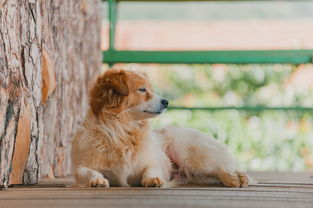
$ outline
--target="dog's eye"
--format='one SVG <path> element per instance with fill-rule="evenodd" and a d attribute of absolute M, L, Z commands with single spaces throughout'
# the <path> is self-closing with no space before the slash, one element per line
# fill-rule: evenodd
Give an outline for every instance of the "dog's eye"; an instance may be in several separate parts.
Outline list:
<path fill-rule="evenodd" d="M 138 91 L 141 92 L 146 92 L 146 88 L 139 88 Z"/>

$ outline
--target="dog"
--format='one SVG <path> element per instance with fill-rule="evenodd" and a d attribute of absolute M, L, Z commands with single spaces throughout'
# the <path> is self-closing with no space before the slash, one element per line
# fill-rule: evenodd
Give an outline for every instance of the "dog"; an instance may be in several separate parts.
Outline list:
<path fill-rule="evenodd" d="M 79 187 L 103 187 L 118 186 L 125 187 L 132 186 L 155 187 L 173 187 L 181 184 L 196 183 L 209 184 L 218 182 L 227 187 L 247 187 L 249 183 L 249 178 L 246 173 L 239 171 L 231 155 L 225 146 L 216 140 L 196 130 L 187 128 L 173 127 L 151 130 L 149 126 L 149 119 L 160 115 L 168 106 L 168 101 L 154 93 L 146 75 L 144 74 L 130 71 L 110 69 L 98 77 L 90 91 L 90 108 L 84 121 L 77 131 L 72 143 L 72 165 L 76 183 Z"/>

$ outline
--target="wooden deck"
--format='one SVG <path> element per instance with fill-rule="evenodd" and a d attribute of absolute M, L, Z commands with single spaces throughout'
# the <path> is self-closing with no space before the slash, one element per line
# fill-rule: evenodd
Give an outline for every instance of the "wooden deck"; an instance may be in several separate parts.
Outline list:
<path fill-rule="evenodd" d="M 49 208 L 60 208 L 64 207 L 73 208 L 89 207 L 96 208 L 112 207 L 116 208 L 121 207 L 135 208 L 146 207 L 171 207 L 169 208 L 189 207 L 240 208 L 248 207 L 251 208 L 257 207 L 294 208 L 306 207 L 313 208 L 313 172 L 309 173 L 251 173 L 249 174 L 261 183 L 261 184 L 244 188 L 204 187 L 182 187 L 169 189 L 149 188 L 111 188 L 107 189 L 101 188 L 71 188 L 70 184 L 72 180 L 68 178 L 42 181 L 39 185 L 29 186 L 16 186 L 0 190 L 0 208 L 24 208 L 28 207 Z"/>

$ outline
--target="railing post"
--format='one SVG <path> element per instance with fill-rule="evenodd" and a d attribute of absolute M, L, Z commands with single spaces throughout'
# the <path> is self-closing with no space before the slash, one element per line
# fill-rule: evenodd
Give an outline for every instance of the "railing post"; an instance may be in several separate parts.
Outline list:
<path fill-rule="evenodd" d="M 109 51 L 111 51 L 115 50 L 115 38 L 116 20 L 117 13 L 116 4 L 117 4 L 116 0 L 108 0 L 108 6 L 109 24 Z M 110 63 L 108 63 L 110 67 L 115 63 L 112 62 Z"/>

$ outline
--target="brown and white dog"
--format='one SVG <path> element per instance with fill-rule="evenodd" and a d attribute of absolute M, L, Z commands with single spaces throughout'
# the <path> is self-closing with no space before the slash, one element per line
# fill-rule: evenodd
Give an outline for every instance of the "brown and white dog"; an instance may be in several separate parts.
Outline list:
<path fill-rule="evenodd" d="M 151 131 L 148 119 L 159 115 L 168 107 L 168 101 L 153 92 L 150 84 L 145 75 L 135 72 L 120 70 L 109 70 L 99 77 L 90 92 L 90 109 L 85 120 L 75 135 L 72 148 L 73 171 L 78 186 L 93 187 L 126 186 L 171 187 L 179 183 L 205 183 L 220 182 L 229 187 L 248 187 L 249 179 L 245 173 L 239 172 L 232 157 L 224 145 L 202 133 L 196 130 L 177 127 L 168 127 Z"/>

